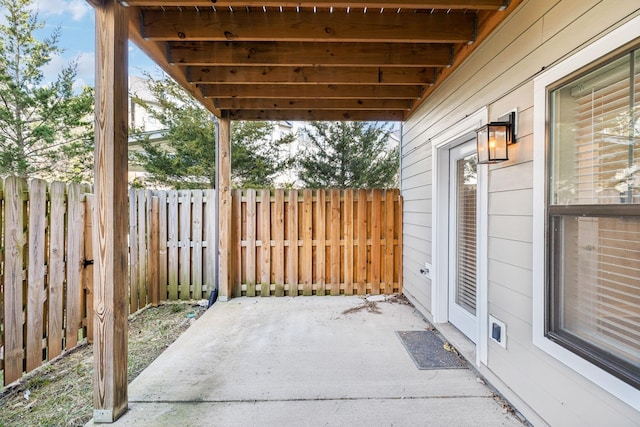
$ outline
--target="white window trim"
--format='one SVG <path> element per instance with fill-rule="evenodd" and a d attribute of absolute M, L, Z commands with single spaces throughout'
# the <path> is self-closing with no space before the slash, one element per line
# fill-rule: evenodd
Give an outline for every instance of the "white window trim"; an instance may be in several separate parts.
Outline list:
<path fill-rule="evenodd" d="M 431 290 L 432 304 L 431 310 L 433 321 L 437 323 L 445 323 L 449 321 L 448 304 L 448 262 L 449 180 L 449 149 L 459 143 L 461 138 L 488 123 L 488 109 L 483 107 L 432 138 L 433 175 L 432 179 L 433 199 L 432 228 L 433 232 L 432 247 L 432 255 L 433 277 Z M 478 245 L 477 283 L 478 289 L 477 315 L 478 321 L 478 342 L 476 346 L 476 365 L 488 364 L 488 284 L 487 280 L 488 226 L 488 167 L 478 168 L 478 194 L 479 200 L 477 241 Z"/>
<path fill-rule="evenodd" d="M 640 391 L 563 347 L 553 342 L 544 336 L 545 297 L 545 254 L 547 242 L 545 224 L 545 212 L 546 200 L 545 193 L 547 173 L 546 168 L 547 101 L 547 87 L 574 72 L 603 57 L 618 48 L 640 37 L 640 17 L 636 17 L 540 75 L 534 81 L 534 130 L 533 215 L 533 344 L 640 412 Z"/>

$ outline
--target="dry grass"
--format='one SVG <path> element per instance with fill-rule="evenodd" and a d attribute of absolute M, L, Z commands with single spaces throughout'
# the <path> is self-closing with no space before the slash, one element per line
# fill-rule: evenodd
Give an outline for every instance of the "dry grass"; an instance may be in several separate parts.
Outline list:
<path fill-rule="evenodd" d="M 93 409 L 92 404 L 92 392 L 93 359 L 91 346 L 84 344 L 55 361 L 24 377 L 19 384 L 4 391 L 0 396 L 0 426 L 82 426 L 91 418 Z M 205 308 L 195 305 L 180 303 L 173 303 L 154 308 L 149 308 L 131 317 L 129 321 L 129 350 L 128 373 L 130 382 L 185 330 L 192 322 L 204 312 Z"/>

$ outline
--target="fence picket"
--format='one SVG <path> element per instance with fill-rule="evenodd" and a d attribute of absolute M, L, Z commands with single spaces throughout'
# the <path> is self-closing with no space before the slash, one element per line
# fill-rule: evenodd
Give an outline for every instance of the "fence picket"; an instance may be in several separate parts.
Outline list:
<path fill-rule="evenodd" d="M 337 189 L 332 189 L 331 193 L 330 210 L 331 208 L 330 229 L 330 248 L 331 252 L 330 261 L 331 295 L 340 295 L 340 285 L 341 281 L 340 272 L 341 263 L 340 256 L 341 251 L 340 244 L 340 191 Z"/>
<path fill-rule="evenodd" d="M 260 195 L 260 202 L 261 204 L 260 211 L 261 222 L 260 220 L 261 230 L 260 232 L 261 248 L 260 277 L 261 287 L 260 295 L 264 297 L 270 296 L 271 272 L 271 214 L 270 189 L 262 189 Z"/>
<path fill-rule="evenodd" d="M 202 190 L 196 190 L 192 192 L 193 196 L 192 213 L 192 256 L 191 260 L 192 272 L 191 271 L 192 295 L 192 299 L 199 299 L 203 298 L 202 288 L 203 266 L 203 261 L 202 257 L 203 253 L 203 194 Z"/>
<path fill-rule="evenodd" d="M 312 217 L 312 191 L 306 188 L 303 192 L 302 233 L 303 235 L 302 256 L 301 258 L 302 270 L 303 296 L 311 296 L 312 294 L 313 277 L 312 272 L 313 259 L 312 252 L 313 248 L 312 243 L 313 234 Z"/>
<path fill-rule="evenodd" d="M 358 190 L 357 213 L 357 243 L 358 247 L 357 251 L 356 282 L 357 282 L 356 291 L 358 295 L 363 295 L 367 293 L 367 226 L 368 222 L 367 209 L 367 190 L 363 189 Z"/>
<path fill-rule="evenodd" d="M 84 271 L 85 291 L 85 301 L 87 324 L 87 339 L 89 343 L 93 343 L 94 329 L 94 312 L 93 308 L 94 288 L 94 278 L 93 261 L 94 257 L 93 248 L 93 225 L 95 217 L 95 199 L 93 194 L 85 194 L 85 216 L 84 239 L 84 243 L 85 259 L 92 263 L 86 263 Z"/>
<path fill-rule="evenodd" d="M 65 222 L 65 185 L 60 182 L 53 182 L 50 187 L 50 195 L 51 199 L 49 233 L 49 253 L 48 296 L 47 345 L 48 349 L 47 355 L 50 360 L 61 354 L 63 347 L 63 338 L 62 333 L 63 329 L 64 287 L 65 262 L 64 257 L 64 250 L 65 244 L 64 240 Z"/>
<path fill-rule="evenodd" d="M 130 299 L 129 304 L 131 313 L 136 312 L 138 305 L 139 268 L 138 243 L 138 232 L 137 209 L 137 191 L 132 188 L 129 191 L 129 281 Z"/>
<path fill-rule="evenodd" d="M 215 275 L 216 267 L 216 254 L 217 246 L 215 242 L 216 204 L 216 195 L 215 190 L 205 190 L 205 200 L 203 223 L 203 238 L 206 243 L 206 248 L 203 242 L 203 286 L 204 298 L 208 298 L 210 293 L 214 289 L 216 281 Z"/>
<path fill-rule="evenodd" d="M 316 219 L 315 223 L 316 227 L 316 255 L 315 259 L 316 273 L 316 295 L 325 295 L 326 279 L 326 201 L 325 190 L 316 190 Z"/>
<path fill-rule="evenodd" d="M 346 189 L 344 192 L 344 217 L 342 221 L 344 225 L 344 291 L 345 295 L 353 295 L 353 262 L 354 258 L 353 251 L 353 247 L 354 243 L 353 238 L 353 215 L 354 209 L 353 205 L 354 197 L 352 189 Z"/>
<path fill-rule="evenodd" d="M 394 190 L 387 190 L 385 196 L 385 229 L 384 233 L 385 237 L 385 250 L 384 273 L 384 280 L 385 284 L 384 289 L 384 293 L 391 294 L 394 292 L 394 236 L 395 220 L 394 213 L 395 209 L 394 202 Z"/>
<path fill-rule="evenodd" d="M 160 290 L 158 264 L 159 238 L 159 198 L 154 196 L 151 200 L 150 218 L 149 237 L 150 237 L 149 244 L 148 270 L 149 276 L 148 280 L 149 286 L 149 302 L 154 306 L 158 306 L 160 299 Z"/>
<path fill-rule="evenodd" d="M 275 289 L 274 295 L 278 297 L 284 296 L 285 270 L 285 265 L 284 242 L 285 238 L 284 227 L 284 190 L 278 188 L 275 192 L 274 210 L 273 208 L 274 215 L 272 220 L 273 232 L 273 238 L 275 242 L 274 255 L 273 262 Z"/>
<path fill-rule="evenodd" d="M 134 312 L 146 305 L 146 298 L 148 282 L 147 265 L 147 232 L 148 234 L 147 212 L 150 208 L 147 204 L 146 190 L 138 190 L 137 195 L 138 223 L 138 257 L 139 261 L 138 270 L 138 306 L 132 309 Z"/>
<path fill-rule="evenodd" d="M 289 242 L 288 271 L 289 296 L 298 296 L 298 260 L 299 256 L 298 251 L 298 194 L 297 190 L 289 190 L 288 215 L 288 238 Z"/>
<path fill-rule="evenodd" d="M 168 280 L 167 261 L 168 263 L 167 242 L 167 192 L 163 191 L 158 192 L 159 204 L 159 220 L 158 243 L 158 279 L 160 284 L 159 295 L 160 300 L 168 299 L 168 293 L 167 288 Z"/>
<path fill-rule="evenodd" d="M 246 191 L 246 239 L 247 243 L 245 255 L 245 274 L 247 287 L 246 290 L 246 296 L 256 296 L 256 192 L 253 188 Z"/>
<path fill-rule="evenodd" d="M 66 335 L 66 349 L 70 349 L 76 346 L 78 341 L 78 332 L 82 325 L 82 318 L 81 313 L 83 288 L 82 281 L 84 262 L 84 237 L 78 231 L 84 228 L 85 220 L 84 222 L 85 208 L 82 200 L 83 190 L 81 184 L 70 184 L 68 187 L 68 219 L 67 242 L 67 291 L 66 310 L 67 314 Z"/>
<path fill-rule="evenodd" d="M 232 253 L 236 255 L 231 257 L 234 263 L 230 270 L 234 272 L 232 279 L 234 286 L 234 296 L 242 296 L 243 262 L 242 235 L 243 226 L 245 225 L 242 214 L 242 191 L 237 189 L 232 191 L 232 240 L 233 244 Z"/>
<path fill-rule="evenodd" d="M 178 300 L 178 213 L 178 192 L 173 190 L 168 192 L 168 248 L 168 292 L 169 300 Z"/>
<path fill-rule="evenodd" d="M 180 205 L 179 212 L 179 295 L 181 300 L 186 300 L 190 299 L 190 278 L 191 268 L 190 264 L 191 254 L 191 192 L 183 189 L 179 192 L 179 203 Z"/>
<path fill-rule="evenodd" d="M 381 191 L 373 191 L 372 195 L 371 212 L 371 262 L 370 260 L 371 271 L 370 275 L 371 279 L 371 294 L 380 294 L 381 247 L 381 235 L 380 231 L 381 225 Z"/>
<path fill-rule="evenodd" d="M 6 385 L 20 378 L 23 371 L 23 303 L 24 299 L 23 290 L 24 248 L 26 243 L 24 233 L 26 186 L 24 180 L 14 177 L 8 177 L 5 181 L 5 227 L 4 236 L 5 240 L 4 293 L 4 316 L 5 326 L 4 335 L 5 339 L 4 346 L 4 384 Z"/>
<path fill-rule="evenodd" d="M 26 371 L 29 372 L 42 364 L 42 339 L 44 331 L 44 305 L 46 300 L 45 293 L 45 242 L 47 199 L 47 185 L 45 181 L 38 179 L 32 179 L 29 184 L 28 250 L 28 258 L 26 324 Z"/>

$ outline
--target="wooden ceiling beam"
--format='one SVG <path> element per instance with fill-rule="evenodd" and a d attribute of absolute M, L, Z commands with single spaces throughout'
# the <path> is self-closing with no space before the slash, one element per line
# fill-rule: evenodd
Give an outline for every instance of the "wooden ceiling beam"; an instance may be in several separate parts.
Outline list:
<path fill-rule="evenodd" d="M 264 120 L 268 121 L 281 120 L 304 121 L 400 121 L 404 120 L 404 112 L 398 111 L 346 111 L 324 110 L 224 110 L 224 113 L 229 115 L 232 120 Z"/>
<path fill-rule="evenodd" d="M 476 14 L 455 13 L 340 13 L 295 11 L 275 12 L 232 12 L 228 10 L 208 11 L 180 11 L 142 10 L 141 32 L 146 40 L 182 41 L 296 41 L 319 42 L 394 42 L 417 43 L 463 43 L 473 41 L 475 37 Z"/>
<path fill-rule="evenodd" d="M 256 84 L 260 83 L 283 84 L 355 84 L 417 85 L 415 84 L 430 85 L 435 81 L 435 68 L 357 67 L 340 67 L 336 68 L 322 67 L 242 67 L 216 66 L 214 67 L 189 67 L 187 77 L 191 83 L 197 83 Z"/>
<path fill-rule="evenodd" d="M 156 42 L 148 42 L 143 39 L 139 31 L 139 24 L 140 18 L 138 13 L 135 13 L 136 9 L 132 9 L 129 14 L 129 39 L 135 44 L 151 59 L 167 73 L 171 77 L 200 102 L 210 111 L 216 116 L 221 113 L 213 106 L 212 100 L 202 96 L 202 92 L 193 85 L 188 82 L 182 67 L 175 67 L 167 63 L 165 54 L 164 43 Z"/>
<path fill-rule="evenodd" d="M 450 66 L 453 60 L 452 44 L 386 43 L 340 43 L 266 42 L 170 42 L 168 48 L 168 62 L 179 65 L 252 65 L 256 66 L 281 65 L 311 66 L 316 65 L 351 66 L 385 66 L 404 67 L 408 66 L 435 67 Z"/>
<path fill-rule="evenodd" d="M 256 110 L 265 110 L 269 109 L 282 110 L 352 110 L 373 111 L 378 110 L 387 111 L 391 110 L 408 111 L 411 107 L 413 101 L 401 99 L 378 99 L 374 100 L 358 99 L 335 99 L 331 100 L 321 99 L 218 99 L 214 101 L 214 105 L 221 110 L 241 110 L 245 109 Z"/>
<path fill-rule="evenodd" d="M 305 0 L 301 1 L 255 0 L 251 1 L 231 0 L 218 0 L 214 2 L 210 0 L 126 0 L 129 6 L 197 7 L 208 8 L 213 6 L 226 8 L 263 7 L 312 7 L 325 8 L 378 9 L 382 8 L 389 9 L 481 9 L 497 10 L 506 7 L 508 0 L 416 0 L 361 1 Z"/>
<path fill-rule="evenodd" d="M 411 86 L 381 85 L 296 85 L 286 84 L 278 85 L 264 84 L 242 85 L 211 84 L 200 85 L 203 95 L 208 98 L 265 99 L 279 99 L 283 98 L 292 99 L 375 99 L 379 98 L 388 99 L 409 99 L 414 100 L 420 98 L 423 91 L 422 86 L 415 85 Z"/>

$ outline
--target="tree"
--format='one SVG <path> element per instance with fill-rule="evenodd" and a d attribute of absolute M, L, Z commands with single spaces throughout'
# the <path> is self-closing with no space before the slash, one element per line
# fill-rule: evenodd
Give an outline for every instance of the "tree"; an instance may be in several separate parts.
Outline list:
<path fill-rule="evenodd" d="M 308 138 L 308 143 L 299 156 L 300 178 L 304 186 L 311 188 L 380 188 L 396 186 L 399 166 L 399 149 L 388 147 L 390 131 L 387 125 L 365 122 L 313 122 L 302 132 Z"/>
<path fill-rule="evenodd" d="M 4 10 L 6 23 L 0 25 L 0 175 L 12 174 L 24 177 L 31 176 L 80 180 L 87 179 L 92 168 L 92 113 L 94 101 L 92 88 L 84 88 L 80 94 L 76 94 L 73 87 L 77 74 L 77 62 L 72 62 L 64 67 L 53 82 L 46 82 L 43 69 L 58 54 L 63 51 L 58 46 L 60 29 L 56 29 L 49 37 L 40 40 L 35 37 L 35 33 L 43 28 L 44 24 L 33 9 L 32 0 L 0 0 L 0 9 Z"/>
<path fill-rule="evenodd" d="M 132 160 L 144 168 L 150 175 L 144 180 L 153 185 L 169 186 L 175 188 L 200 188 L 204 186 L 215 187 L 215 162 L 216 132 L 212 114 L 171 79 L 166 77 L 155 79 L 147 75 L 147 88 L 150 94 L 149 100 L 134 94 L 133 102 L 140 106 L 163 127 L 163 143 L 153 142 L 148 138 L 143 138 L 141 143 L 143 150 L 132 154 Z M 294 139 L 292 134 L 279 139 L 273 139 L 273 125 L 267 122 L 232 122 L 231 161 L 232 183 L 238 187 L 270 187 L 279 172 L 288 165 L 289 159 L 282 157 L 280 147 Z"/>

